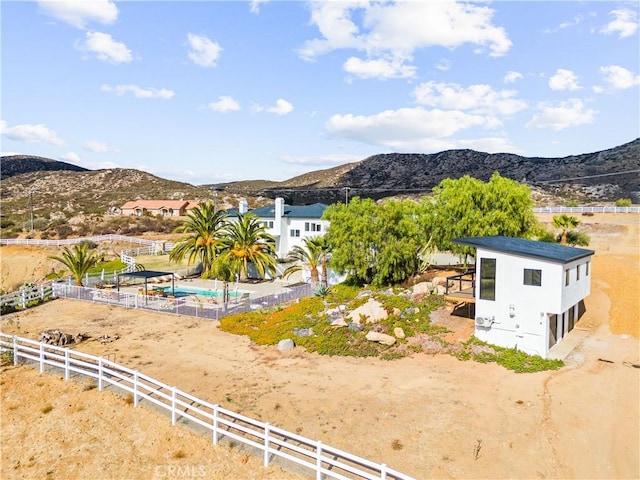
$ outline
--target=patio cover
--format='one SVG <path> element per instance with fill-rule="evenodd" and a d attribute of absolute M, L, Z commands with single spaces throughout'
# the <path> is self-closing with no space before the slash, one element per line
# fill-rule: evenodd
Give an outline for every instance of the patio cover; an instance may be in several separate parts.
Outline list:
<path fill-rule="evenodd" d="M 146 296 L 148 292 L 147 286 L 149 277 L 150 278 L 165 276 L 171 276 L 171 289 L 172 295 L 175 294 L 175 277 L 174 273 L 170 272 L 155 271 L 147 270 L 142 270 L 140 271 L 117 274 L 117 289 L 119 292 L 120 284 L 120 277 L 144 278 L 144 292 Z"/>

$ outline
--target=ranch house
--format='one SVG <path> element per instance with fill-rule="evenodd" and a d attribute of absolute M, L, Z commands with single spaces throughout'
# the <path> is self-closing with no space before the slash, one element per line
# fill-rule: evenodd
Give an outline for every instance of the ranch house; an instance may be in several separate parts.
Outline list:
<path fill-rule="evenodd" d="M 163 217 L 177 217 L 186 216 L 189 210 L 196 207 L 197 203 L 184 200 L 136 200 L 125 203 L 121 208 L 121 215 L 133 215 L 137 216 L 150 215 L 159 215 Z"/>
<path fill-rule="evenodd" d="M 279 258 L 285 258 L 294 246 L 304 246 L 304 240 L 311 237 L 324 236 L 330 223 L 321 219 L 327 205 L 320 203 L 302 206 L 295 206 L 285 205 L 283 198 L 277 197 L 273 205 L 250 210 L 252 214 L 256 215 L 261 223 L 266 227 L 266 232 L 272 235 L 276 241 L 276 253 Z M 246 202 L 241 202 L 239 212 L 244 214 L 247 210 Z"/>
<path fill-rule="evenodd" d="M 573 328 L 584 312 L 584 300 L 590 293 L 592 250 L 510 237 L 493 236 L 456 239 L 455 243 L 476 248 L 476 271 L 474 287 L 475 308 L 475 336 L 481 340 L 499 346 L 517 349 L 546 358 L 551 347 L 562 340 Z"/>

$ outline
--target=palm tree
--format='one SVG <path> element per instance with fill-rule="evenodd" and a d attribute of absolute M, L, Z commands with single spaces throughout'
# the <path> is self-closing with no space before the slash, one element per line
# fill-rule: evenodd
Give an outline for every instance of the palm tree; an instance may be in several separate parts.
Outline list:
<path fill-rule="evenodd" d="M 248 265 L 252 263 L 264 279 L 267 271 L 273 275 L 276 269 L 275 246 L 275 238 L 266 232 L 266 227 L 260 224 L 258 217 L 250 213 L 244 214 L 237 214 L 237 221 L 229 222 L 226 229 L 224 254 L 220 257 L 220 262 L 227 263 L 239 276 L 240 280 L 245 281 L 248 277 Z"/>
<path fill-rule="evenodd" d="M 565 215 L 567 214 L 562 214 L 554 217 L 553 218 L 552 224 L 555 229 L 561 230 L 560 239 L 560 244 L 567 244 L 567 235 L 568 231 L 578 226 L 580 222 L 576 217 Z"/>
<path fill-rule="evenodd" d="M 306 266 L 310 271 L 312 284 L 316 284 L 319 280 L 318 268 L 322 261 L 318 243 L 315 240 L 320 237 L 304 238 L 304 247 L 300 246 L 294 246 L 292 250 L 288 253 L 288 258 L 296 262 L 295 264 L 288 267 L 283 273 L 283 277 L 288 277 L 294 273 L 303 270 Z"/>
<path fill-rule="evenodd" d="M 332 249 L 326 237 L 315 237 L 312 242 L 317 246 L 317 250 L 320 256 L 321 272 L 321 281 L 324 286 L 328 286 L 327 270 L 329 257 Z"/>
<path fill-rule="evenodd" d="M 188 218 L 174 231 L 180 233 L 188 233 L 177 241 L 169 256 L 171 261 L 178 262 L 187 257 L 189 266 L 199 260 L 202 265 L 202 278 L 207 278 L 212 275 L 212 268 L 224 246 L 224 235 L 227 224 L 227 213 L 223 211 L 216 212 L 212 203 L 204 203 L 188 212 Z"/>
<path fill-rule="evenodd" d="M 82 279 L 98 262 L 97 252 L 95 250 L 90 252 L 89 251 L 89 243 L 82 243 L 74 246 L 72 251 L 68 247 L 64 247 L 62 256 L 50 256 L 49 258 L 56 260 L 66 266 L 74 278 L 77 286 L 83 286 Z"/>

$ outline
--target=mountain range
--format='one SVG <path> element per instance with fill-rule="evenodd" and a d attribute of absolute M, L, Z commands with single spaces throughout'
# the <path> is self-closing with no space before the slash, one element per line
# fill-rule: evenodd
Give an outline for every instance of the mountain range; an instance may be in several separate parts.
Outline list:
<path fill-rule="evenodd" d="M 20 155 L 0 157 L 0 192 L 3 215 L 23 215 L 34 209 L 36 214 L 48 218 L 70 218 L 76 215 L 100 215 L 110 208 L 135 199 L 177 199 L 206 200 L 215 197 L 221 207 L 237 207 L 239 197 L 245 197 L 253 209 L 268 203 L 276 196 L 284 196 L 288 204 L 331 203 L 356 196 L 378 199 L 395 196 L 415 197 L 427 194 L 443 179 L 469 175 L 485 181 L 496 171 L 505 177 L 529 183 L 537 201 L 546 197 L 546 203 L 558 203 L 570 199 L 581 203 L 614 201 L 619 198 L 630 198 L 635 203 L 640 203 L 640 137 L 626 144 L 603 151 L 558 158 L 524 157 L 506 153 L 492 154 L 469 150 L 451 150 L 433 154 L 404 154 L 396 153 L 375 155 L 358 162 L 307 173 L 282 182 L 256 180 L 199 186 L 165 179 L 138 170 L 126 169 L 90 170 L 67 163 L 36 156 Z"/>

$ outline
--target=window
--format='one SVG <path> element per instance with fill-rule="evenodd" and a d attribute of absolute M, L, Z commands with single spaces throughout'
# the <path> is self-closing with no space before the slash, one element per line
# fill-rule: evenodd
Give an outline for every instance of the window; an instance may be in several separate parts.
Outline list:
<path fill-rule="evenodd" d="M 290 229 L 290 236 L 293 237 L 300 237 L 300 230 L 296 229 L 292 229 L 291 231 Z"/>
<path fill-rule="evenodd" d="M 565 286 L 568 286 L 570 283 L 570 270 L 568 269 L 566 270 L 565 271 Z"/>
<path fill-rule="evenodd" d="M 305 231 L 307 232 L 311 231 L 312 232 L 320 232 L 321 230 L 321 224 L 312 223 L 308 222 L 305 222 Z"/>
<path fill-rule="evenodd" d="M 496 268 L 496 259 L 485 258 L 481 258 L 480 265 L 480 299 L 487 300 L 495 300 L 495 290 Z"/>
<path fill-rule="evenodd" d="M 305 222 L 305 232 L 308 232 L 310 230 L 310 226 L 309 222 Z"/>
<path fill-rule="evenodd" d="M 585 275 L 588 276 L 589 276 L 589 272 L 590 262 L 586 262 L 586 271 Z"/>
<path fill-rule="evenodd" d="M 578 265 L 577 265 L 576 269 L 577 273 L 576 276 L 576 280 L 580 280 L 580 267 L 582 266 Z"/>
<path fill-rule="evenodd" d="M 535 286 L 541 286 L 541 270 L 531 269 L 524 269 L 524 285 Z"/>

